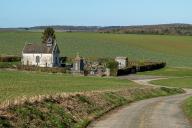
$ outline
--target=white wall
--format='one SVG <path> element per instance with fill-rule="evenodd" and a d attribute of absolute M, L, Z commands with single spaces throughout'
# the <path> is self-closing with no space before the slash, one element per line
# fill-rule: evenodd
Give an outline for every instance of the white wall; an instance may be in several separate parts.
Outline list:
<path fill-rule="evenodd" d="M 119 69 L 126 68 L 127 64 L 127 63 L 126 59 L 115 59 L 116 62 L 118 62 L 118 67 Z"/>
<path fill-rule="evenodd" d="M 40 67 L 47 67 L 45 66 L 49 67 L 60 66 L 59 61 L 59 55 L 57 54 L 54 55 L 50 54 L 35 54 L 37 53 L 33 54 L 26 54 L 24 53 L 22 57 L 22 61 L 21 59 L 23 65 L 28 65 L 26 64 L 30 65 L 34 65 L 36 66 L 38 65 Z M 37 65 L 36 60 L 36 56 L 39 56 L 40 57 L 40 61 Z M 57 61 L 56 59 L 57 56 Z"/>

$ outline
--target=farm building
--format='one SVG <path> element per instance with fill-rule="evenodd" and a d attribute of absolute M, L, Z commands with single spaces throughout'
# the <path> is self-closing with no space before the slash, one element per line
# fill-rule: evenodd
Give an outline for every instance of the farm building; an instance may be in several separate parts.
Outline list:
<path fill-rule="evenodd" d="M 115 61 L 118 62 L 118 68 L 121 69 L 126 68 L 128 65 L 128 58 L 126 57 L 117 57 L 116 56 Z"/>
<path fill-rule="evenodd" d="M 37 44 L 33 43 L 35 44 L 30 43 L 25 45 L 22 52 L 22 57 L 21 61 L 23 65 L 35 66 L 44 67 L 55 67 L 60 66 L 59 55 L 60 55 L 60 51 L 58 46 L 56 42 L 56 41 L 49 37 L 46 43 L 42 43 L 41 45 Z"/>

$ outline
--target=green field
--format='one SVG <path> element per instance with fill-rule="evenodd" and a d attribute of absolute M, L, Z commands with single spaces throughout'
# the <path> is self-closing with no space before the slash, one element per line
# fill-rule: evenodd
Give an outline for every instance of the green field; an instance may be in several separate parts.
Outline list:
<path fill-rule="evenodd" d="M 116 78 L 108 78 L 88 77 L 83 77 L 67 75 L 59 74 L 52 74 L 33 72 L 29 72 L 9 71 L 0 71 L 0 101 L 13 98 L 20 96 L 32 96 L 42 94 L 53 94 L 63 92 L 75 92 L 82 91 L 103 90 L 118 89 L 132 87 L 138 86 L 136 84 L 131 82 L 127 80 L 120 80 Z"/>
<path fill-rule="evenodd" d="M 150 71 L 146 72 L 138 73 L 140 75 L 148 75 L 161 76 L 169 78 L 169 79 L 156 80 L 151 82 L 152 83 L 158 85 L 160 85 L 172 87 L 188 88 L 192 88 L 192 68 L 180 68 L 168 67 L 166 68 L 154 71 Z"/>
<path fill-rule="evenodd" d="M 160 76 L 175 77 L 192 77 L 192 68 L 181 68 L 171 67 L 167 67 L 159 70 L 151 71 L 137 73 L 140 75 L 151 75 Z"/>
<path fill-rule="evenodd" d="M 153 60 L 162 60 L 167 62 L 170 67 L 157 71 L 141 73 L 139 74 L 150 75 L 177 76 L 181 77 L 186 76 L 192 76 L 192 69 L 189 67 L 192 67 L 192 36 L 177 36 L 155 35 L 145 35 L 123 34 L 111 34 L 89 33 L 60 33 L 56 33 L 58 44 L 59 44 L 62 56 L 75 56 L 77 52 L 86 57 L 104 57 L 127 56 L 131 59 L 136 59 L 140 60 L 144 59 Z M 112 88 L 114 89 L 122 87 L 130 87 L 133 83 L 123 80 L 99 78 L 90 77 L 86 78 L 82 77 L 74 77 L 67 75 L 57 75 L 41 73 L 14 72 L 0 71 L 0 88 L 1 92 L 0 96 L 0 100 L 3 100 L 7 98 L 12 98 L 18 96 L 27 95 L 31 96 L 32 95 L 48 93 L 63 92 L 84 91 L 88 91 L 98 89 L 107 89 Z M 41 32 L 0 32 L 0 55 L 21 55 L 22 49 L 27 42 L 41 42 Z M 183 79 L 178 81 L 184 81 L 184 83 L 175 82 L 177 79 L 171 79 L 167 82 L 161 81 L 162 85 L 170 84 L 168 86 L 188 86 L 184 84 L 190 82 L 190 78 Z M 173 66 L 182 67 L 186 68 L 173 68 Z M 0 66 L 6 66 L 3 62 Z M 176 85 L 181 84 L 183 85 Z"/>
<path fill-rule="evenodd" d="M 185 113 L 188 117 L 190 120 L 191 122 L 192 120 L 192 97 L 189 98 L 185 101 L 183 105 L 183 109 Z"/>
<path fill-rule="evenodd" d="M 187 88 L 192 88 L 192 77 L 188 77 L 184 78 L 186 77 L 182 78 L 183 77 L 179 78 L 172 78 L 161 80 L 157 80 L 150 82 L 157 85 L 160 85 L 172 87 Z"/>
<path fill-rule="evenodd" d="M 148 35 L 114 34 L 87 33 L 56 33 L 57 38 L 60 48 L 62 56 L 74 56 L 78 51 L 82 56 L 89 57 L 108 57 L 123 56 L 127 56 L 131 59 L 159 60 L 166 61 L 169 66 L 188 67 L 192 66 L 192 51 L 191 53 L 192 45 L 192 36 L 177 36 L 155 35 Z M 0 54 L 21 55 L 22 48 L 24 47 L 25 43 L 30 42 L 40 42 L 41 38 L 41 32 L 0 32 Z"/>

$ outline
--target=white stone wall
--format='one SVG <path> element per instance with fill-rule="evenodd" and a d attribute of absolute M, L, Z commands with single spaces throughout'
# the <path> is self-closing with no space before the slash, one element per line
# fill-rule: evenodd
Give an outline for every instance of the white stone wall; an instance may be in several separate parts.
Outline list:
<path fill-rule="evenodd" d="M 118 62 L 118 67 L 119 69 L 126 68 L 127 64 L 127 60 L 126 59 L 116 58 L 115 61 Z"/>
<path fill-rule="evenodd" d="M 25 52 L 22 56 L 22 60 L 21 60 L 23 65 L 33 65 L 41 67 L 49 67 L 60 66 L 59 61 L 59 56 L 58 54 L 52 55 L 54 54 L 35 54 L 37 53 L 33 54 L 25 54 Z M 36 56 L 39 56 L 40 57 L 40 61 L 37 65 L 36 59 Z"/>

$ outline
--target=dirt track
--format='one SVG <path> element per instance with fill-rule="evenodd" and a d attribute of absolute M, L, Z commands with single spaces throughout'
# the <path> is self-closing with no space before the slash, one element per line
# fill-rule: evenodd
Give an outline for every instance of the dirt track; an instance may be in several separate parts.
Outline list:
<path fill-rule="evenodd" d="M 181 109 L 181 104 L 184 100 L 190 96 L 192 96 L 192 91 L 190 90 L 186 90 L 187 92 L 188 93 L 172 96 L 155 98 L 141 101 L 133 103 L 128 106 L 126 106 L 119 110 L 117 110 L 106 115 L 97 121 L 93 122 L 88 128 L 192 128 L 192 126 L 188 120 L 184 115 Z M 148 83 L 151 80 L 158 79 L 160 78 L 154 77 L 150 77 L 146 78 L 142 77 L 138 78 L 132 76 L 130 76 L 134 78 L 121 77 L 124 79 L 129 79 L 133 80 L 138 83 L 146 85 L 155 86 Z"/>

